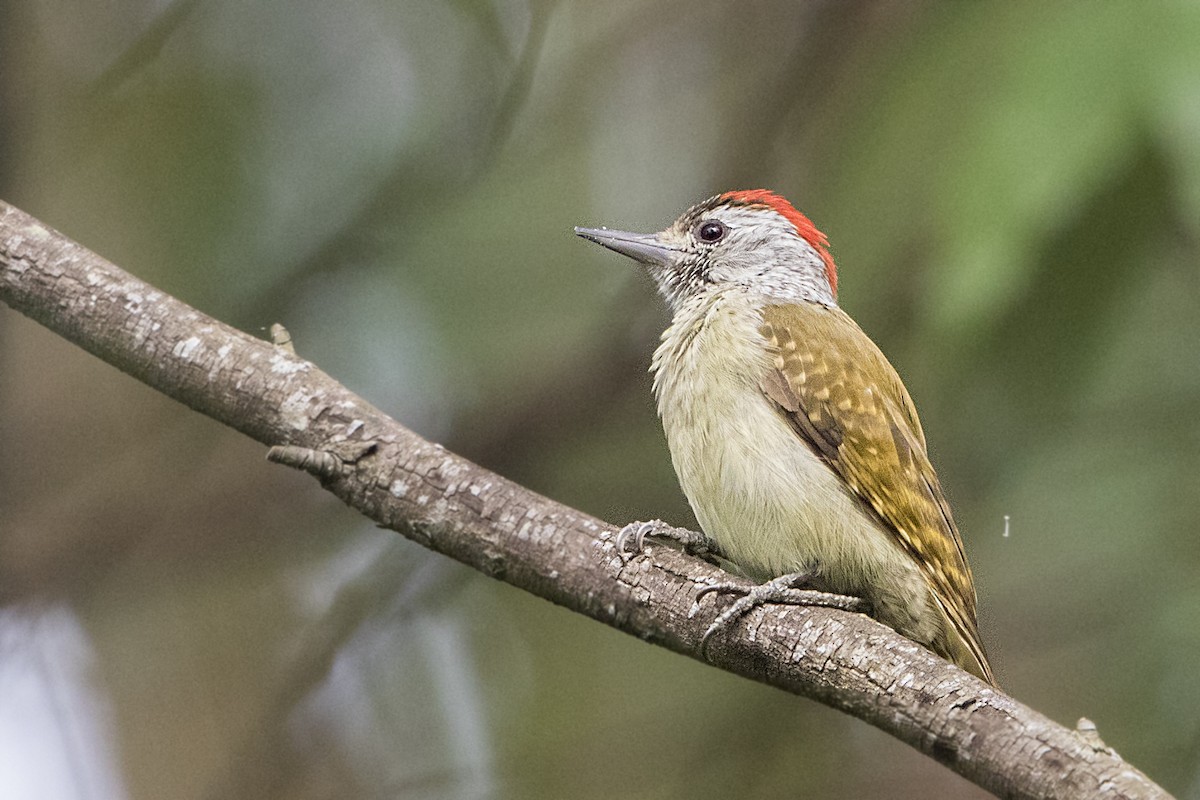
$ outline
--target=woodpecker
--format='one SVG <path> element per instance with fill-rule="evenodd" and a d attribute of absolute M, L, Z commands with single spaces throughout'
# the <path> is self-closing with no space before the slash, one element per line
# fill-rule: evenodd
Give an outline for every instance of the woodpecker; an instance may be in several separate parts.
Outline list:
<path fill-rule="evenodd" d="M 702 529 L 721 554 L 751 578 L 777 586 L 779 581 L 860 599 L 873 617 L 991 684 L 996 683 L 977 629 L 975 588 L 961 538 L 927 452 L 925 437 L 912 400 L 899 376 L 876 345 L 837 304 L 837 271 L 825 236 L 784 198 L 767 190 L 729 191 L 694 205 L 665 230 L 650 234 L 576 227 L 577 235 L 643 263 L 669 306 L 673 318 L 652 358 L 654 393 L 677 477 Z"/>

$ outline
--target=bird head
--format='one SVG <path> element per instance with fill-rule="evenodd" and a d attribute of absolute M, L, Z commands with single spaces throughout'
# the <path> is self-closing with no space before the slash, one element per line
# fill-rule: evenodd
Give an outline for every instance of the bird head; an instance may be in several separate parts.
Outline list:
<path fill-rule="evenodd" d="M 643 263 L 674 311 L 693 297 L 715 289 L 737 287 L 775 301 L 807 301 L 836 306 L 837 271 L 827 248 L 827 238 L 783 197 L 766 190 L 731 191 L 710 198 L 686 210 L 671 226 L 657 233 L 635 233 L 605 229 L 575 228 L 577 235 Z"/>

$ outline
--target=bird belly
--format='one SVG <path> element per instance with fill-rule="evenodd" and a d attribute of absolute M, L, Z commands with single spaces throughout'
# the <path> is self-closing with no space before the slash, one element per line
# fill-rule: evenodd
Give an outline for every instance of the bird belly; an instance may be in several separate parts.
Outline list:
<path fill-rule="evenodd" d="M 932 595 L 917 565 L 826 463 L 798 435 L 760 390 L 759 380 L 769 366 L 756 312 L 727 300 L 718 309 L 709 308 L 696 325 L 677 317 L 655 356 L 655 389 L 671 455 L 680 484 L 704 532 L 717 542 L 731 561 L 759 581 L 791 572 L 813 572 L 818 588 L 868 599 L 877 618 L 918 641 L 931 642 L 941 628 L 940 613 L 931 614 Z"/>

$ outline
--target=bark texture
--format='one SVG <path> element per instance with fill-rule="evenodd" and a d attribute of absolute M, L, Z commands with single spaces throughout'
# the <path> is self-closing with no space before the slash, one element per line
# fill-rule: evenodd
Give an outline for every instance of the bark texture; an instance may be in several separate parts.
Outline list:
<path fill-rule="evenodd" d="M 271 447 L 271 459 L 313 473 L 327 490 L 378 523 L 494 577 L 647 641 L 732 672 L 830 705 L 882 729 L 1002 798 L 1161 798 L 1169 795 L 1103 744 L 1092 725 L 1064 728 L 865 616 L 827 608 L 769 607 L 757 610 L 712 640 L 702 656 L 699 645 L 707 626 L 729 601 L 710 594 L 693 610 L 697 587 L 720 582 L 744 582 L 698 559 L 652 541 L 642 555 L 626 559 L 615 551 L 616 527 L 541 496 L 417 436 L 286 348 L 241 333 L 140 281 L 12 206 L 0 202 L 0 300 L 161 392 Z"/>

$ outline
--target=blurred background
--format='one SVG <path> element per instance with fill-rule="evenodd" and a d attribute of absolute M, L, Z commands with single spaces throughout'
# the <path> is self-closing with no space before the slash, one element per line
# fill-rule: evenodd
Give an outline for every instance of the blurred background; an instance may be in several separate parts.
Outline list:
<path fill-rule="evenodd" d="M 549 496 L 618 524 L 651 517 L 694 526 L 672 472 L 645 372 L 666 312 L 636 265 L 572 236 L 576 223 L 656 231 L 692 203 L 725 189 L 770 187 L 788 196 L 828 234 L 841 272 L 841 302 L 893 360 L 914 396 L 977 575 L 983 631 L 1004 688 L 1064 725 L 1091 717 L 1107 743 L 1179 797 L 1200 799 L 1200 3 L 667 2 L 198 0 L 104 3 L 41 0 L 0 4 L 0 196 L 166 291 L 250 333 L 282 321 L 305 356 L 419 433 Z M 265 463 L 264 448 L 154 393 L 3 306 L 0 313 L 0 796 L 16 798 L 472 798 L 981 797 L 979 789 L 860 721 L 647 645 L 482 576 L 364 522 L 299 473 Z"/>

